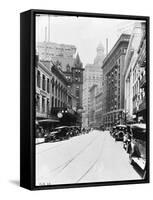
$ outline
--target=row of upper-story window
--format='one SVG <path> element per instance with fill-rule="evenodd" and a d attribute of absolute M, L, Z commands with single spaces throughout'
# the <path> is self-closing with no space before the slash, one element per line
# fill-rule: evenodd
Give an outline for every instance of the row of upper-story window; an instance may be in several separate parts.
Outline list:
<path fill-rule="evenodd" d="M 81 72 L 81 70 L 77 69 L 75 69 L 75 73 L 76 73 L 80 74 Z"/>
<path fill-rule="evenodd" d="M 37 112 L 46 113 L 46 112 L 49 113 L 50 102 L 49 98 L 47 98 L 44 96 L 37 94 L 36 97 L 36 110 Z M 51 100 L 51 105 L 52 109 L 54 107 L 65 107 L 67 105 L 67 101 L 58 100 L 57 98 L 52 97 Z"/>
<path fill-rule="evenodd" d="M 145 97 L 145 92 L 144 88 L 140 88 L 139 86 L 139 82 L 137 81 L 135 85 L 133 87 L 133 97 L 136 97 L 135 100 L 132 101 L 140 101 L 144 99 Z"/>
<path fill-rule="evenodd" d="M 80 82 L 82 78 L 80 77 L 73 77 L 73 78 L 69 75 L 66 75 L 66 78 L 70 83 L 72 80 L 73 79 L 73 81 Z"/>
<path fill-rule="evenodd" d="M 46 91 L 48 94 L 50 91 L 50 87 L 49 84 L 50 86 L 50 82 L 49 78 L 47 78 L 43 73 L 41 78 L 41 74 L 39 70 L 37 70 L 37 79 L 36 77 L 37 83 L 37 87 L 42 88 L 42 90 Z"/>
<path fill-rule="evenodd" d="M 67 100 L 66 99 L 64 100 L 63 101 L 58 99 L 54 97 L 52 97 L 51 104 L 52 109 L 54 107 L 65 107 L 67 104 Z"/>
<path fill-rule="evenodd" d="M 134 85 L 133 88 L 133 97 L 138 94 L 140 90 L 139 85 L 139 81 L 137 80 Z"/>
<path fill-rule="evenodd" d="M 47 112 L 48 114 L 49 110 L 49 98 L 47 98 L 38 94 L 36 96 L 36 110 L 37 112 L 46 113 Z"/>
<path fill-rule="evenodd" d="M 40 88 L 48 93 L 50 93 L 50 87 L 52 84 L 52 94 L 59 97 L 60 98 L 66 98 L 67 92 L 67 91 L 66 87 L 62 86 L 57 80 L 55 81 L 53 77 L 52 81 L 51 83 L 50 79 L 43 74 L 41 75 L 40 71 L 38 69 L 37 71 L 37 87 Z"/>
<path fill-rule="evenodd" d="M 140 68 L 137 64 L 133 70 L 133 84 L 135 82 L 140 78 L 141 80 L 142 76 L 145 76 L 146 71 L 145 68 Z"/>
<path fill-rule="evenodd" d="M 139 95 L 133 102 L 133 109 L 138 108 L 138 106 L 142 103 L 146 101 L 145 96 L 144 88 L 143 88 Z"/>
<path fill-rule="evenodd" d="M 81 71 L 82 70 L 77 69 L 73 69 L 73 75 L 74 73 L 80 75 Z M 67 64 L 66 69 L 67 72 L 71 72 L 71 68 L 69 64 Z"/>
<path fill-rule="evenodd" d="M 52 96 L 55 96 L 61 99 L 66 99 L 67 97 L 67 91 L 66 87 L 62 86 L 61 84 L 56 81 L 55 82 L 52 78 Z"/>

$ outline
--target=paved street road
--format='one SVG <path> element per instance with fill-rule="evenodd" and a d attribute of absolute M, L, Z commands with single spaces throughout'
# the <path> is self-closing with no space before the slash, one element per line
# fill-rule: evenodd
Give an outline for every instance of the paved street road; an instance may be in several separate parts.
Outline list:
<path fill-rule="evenodd" d="M 61 142 L 47 143 L 36 145 L 36 185 L 47 184 L 61 184 L 74 183 L 97 182 L 111 181 L 126 180 L 131 180 L 142 179 L 129 163 L 128 154 L 124 150 L 122 146 L 122 142 L 115 142 L 108 132 L 96 131 L 91 131 L 89 134 L 77 136 Z"/>

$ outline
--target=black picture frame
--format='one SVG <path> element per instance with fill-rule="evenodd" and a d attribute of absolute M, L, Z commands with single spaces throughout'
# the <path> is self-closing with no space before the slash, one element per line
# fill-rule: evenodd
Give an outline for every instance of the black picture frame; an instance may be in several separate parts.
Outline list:
<path fill-rule="evenodd" d="M 79 12 L 62 11 L 48 10 L 42 10 L 33 9 L 24 12 L 20 14 L 20 186 L 32 190 L 52 189 L 69 188 L 87 187 L 96 186 L 100 186 L 119 185 L 132 184 L 149 183 L 149 164 L 150 166 L 149 158 L 150 160 L 149 153 L 150 140 L 149 131 L 149 75 L 149 41 L 150 43 L 149 34 L 150 27 L 149 23 L 150 19 L 148 16 L 138 16 L 126 15 L 93 13 Z M 35 22 L 35 18 L 36 14 L 47 14 L 68 16 L 104 18 L 144 20 L 146 21 L 146 79 L 147 77 L 146 88 L 147 86 L 146 94 L 147 116 L 146 115 L 147 123 L 147 147 L 146 151 L 147 155 L 147 161 L 146 178 L 142 180 L 119 181 L 115 181 L 105 182 L 70 184 L 52 185 L 36 186 L 35 183 L 35 67 L 36 63 L 35 56 L 35 29 L 36 25 Z"/>

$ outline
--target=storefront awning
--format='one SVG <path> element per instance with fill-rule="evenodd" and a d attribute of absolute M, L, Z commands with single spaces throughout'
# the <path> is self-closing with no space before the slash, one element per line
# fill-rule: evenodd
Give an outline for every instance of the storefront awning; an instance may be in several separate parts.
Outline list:
<path fill-rule="evenodd" d="M 38 123 L 48 123 L 59 122 L 59 120 L 57 119 L 41 119 L 43 120 L 38 120 Z"/>

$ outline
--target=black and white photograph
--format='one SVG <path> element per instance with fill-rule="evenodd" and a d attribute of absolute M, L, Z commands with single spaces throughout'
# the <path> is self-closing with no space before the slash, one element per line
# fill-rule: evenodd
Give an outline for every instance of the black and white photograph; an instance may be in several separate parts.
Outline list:
<path fill-rule="evenodd" d="M 147 176 L 148 163 L 147 148 L 148 143 L 147 116 L 147 64 L 146 57 L 147 53 L 146 48 L 147 41 L 146 32 L 146 20 L 109 17 L 96 17 L 76 16 L 52 14 L 36 14 L 35 19 L 35 126 L 35 186 L 45 186 L 88 183 L 100 183 L 145 180 Z"/>

